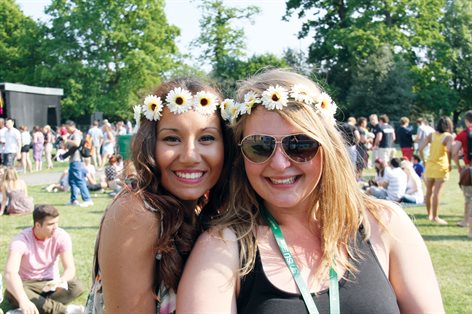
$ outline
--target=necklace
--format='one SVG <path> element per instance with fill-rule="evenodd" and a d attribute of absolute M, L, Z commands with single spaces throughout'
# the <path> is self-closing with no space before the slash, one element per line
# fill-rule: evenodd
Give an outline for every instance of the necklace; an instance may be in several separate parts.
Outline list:
<path fill-rule="evenodd" d="M 301 275 L 297 265 L 292 255 L 289 250 L 281 229 L 274 217 L 262 205 L 261 211 L 262 215 L 265 219 L 271 229 L 280 251 L 293 277 L 302 296 L 307 309 L 310 314 L 320 314 L 311 295 Z M 330 314 L 340 314 L 339 293 L 339 286 L 337 272 L 330 266 L 329 273 L 329 288 L 330 310 Z"/>

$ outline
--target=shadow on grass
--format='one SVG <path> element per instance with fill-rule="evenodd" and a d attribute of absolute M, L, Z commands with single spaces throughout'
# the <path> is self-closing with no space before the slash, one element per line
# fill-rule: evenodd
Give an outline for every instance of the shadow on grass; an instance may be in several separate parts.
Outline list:
<path fill-rule="evenodd" d="M 426 241 L 454 241 L 452 240 L 461 241 L 466 241 L 464 242 L 472 241 L 471 239 L 466 236 L 468 235 L 423 235 L 423 239 Z"/>
<path fill-rule="evenodd" d="M 88 211 L 88 213 L 93 214 L 100 214 L 100 215 L 104 214 L 104 210 L 98 210 L 94 211 Z"/>
<path fill-rule="evenodd" d="M 87 229 L 98 230 L 99 226 L 95 225 L 93 226 L 61 226 L 62 229 L 67 230 L 85 230 Z"/>

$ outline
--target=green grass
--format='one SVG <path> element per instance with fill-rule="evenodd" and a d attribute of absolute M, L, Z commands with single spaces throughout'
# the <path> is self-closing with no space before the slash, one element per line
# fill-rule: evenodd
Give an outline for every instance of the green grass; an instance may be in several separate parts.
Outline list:
<path fill-rule="evenodd" d="M 440 216 L 449 221 L 449 225 L 443 226 L 431 223 L 426 216 L 425 206 L 405 208 L 411 216 L 427 244 L 439 282 L 445 307 L 447 313 L 472 313 L 472 241 L 466 237 L 467 232 L 466 228 L 459 228 L 454 225 L 463 217 L 463 196 L 457 184 L 458 178 L 457 171 L 453 170 L 450 180 L 445 184 L 440 205 Z M 34 198 L 36 203 L 47 203 L 57 206 L 61 213 L 60 226 L 69 232 L 73 241 L 74 254 L 77 270 L 77 277 L 89 288 L 91 284 L 91 267 L 95 240 L 100 220 L 104 210 L 111 199 L 107 194 L 93 194 L 94 207 L 82 208 L 62 205 L 68 201 L 70 193 L 48 193 L 40 190 L 41 186 L 33 186 L 29 188 L 29 192 Z M 23 229 L 32 225 L 31 215 L 26 216 L 0 216 L 0 271 L 3 272 L 7 256 L 9 243 L 13 236 Z M 84 304 L 86 299 L 86 293 L 75 302 Z"/>

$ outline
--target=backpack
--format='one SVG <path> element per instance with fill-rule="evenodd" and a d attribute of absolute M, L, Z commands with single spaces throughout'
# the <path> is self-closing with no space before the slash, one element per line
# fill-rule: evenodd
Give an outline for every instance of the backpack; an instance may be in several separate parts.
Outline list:
<path fill-rule="evenodd" d="M 86 134 L 86 136 L 82 139 L 81 144 L 79 147 L 80 152 L 82 157 L 88 158 L 86 157 L 91 157 L 93 152 L 93 147 L 92 138 L 90 134 Z"/>

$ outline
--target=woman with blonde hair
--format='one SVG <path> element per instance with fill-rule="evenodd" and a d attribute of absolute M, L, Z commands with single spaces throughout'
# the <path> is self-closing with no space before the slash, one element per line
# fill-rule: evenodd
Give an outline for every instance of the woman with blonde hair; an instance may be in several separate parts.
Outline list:
<path fill-rule="evenodd" d="M 211 223 L 212 228 L 200 236 L 187 263 L 178 291 L 177 313 L 328 313 L 353 312 L 360 313 L 444 313 L 443 304 L 431 261 L 426 246 L 414 225 L 402 209 L 390 202 L 371 199 L 357 187 L 354 168 L 333 117 L 336 107 L 329 96 L 316 84 L 307 78 L 289 71 L 276 69 L 263 72 L 243 82 L 238 91 L 237 103 L 228 103 L 227 117 L 234 122 L 234 145 L 239 146 L 240 152 L 236 154 L 230 179 L 230 202 Z M 201 291 L 212 297 L 202 297 Z"/>
<path fill-rule="evenodd" d="M 102 152 L 101 156 L 102 160 L 103 161 L 108 160 L 113 154 L 114 156 L 115 148 L 115 136 L 111 127 L 109 123 L 104 123 L 103 127 L 102 128 L 103 136 L 103 140 L 101 148 Z"/>
<path fill-rule="evenodd" d="M 1 202 L 0 213 L 17 214 L 24 214 L 31 213 L 34 208 L 33 199 L 28 196 L 27 186 L 24 180 L 20 179 L 16 170 L 14 167 L 9 167 L 5 170 L 3 182 L 1 186 L 2 199 Z"/>

